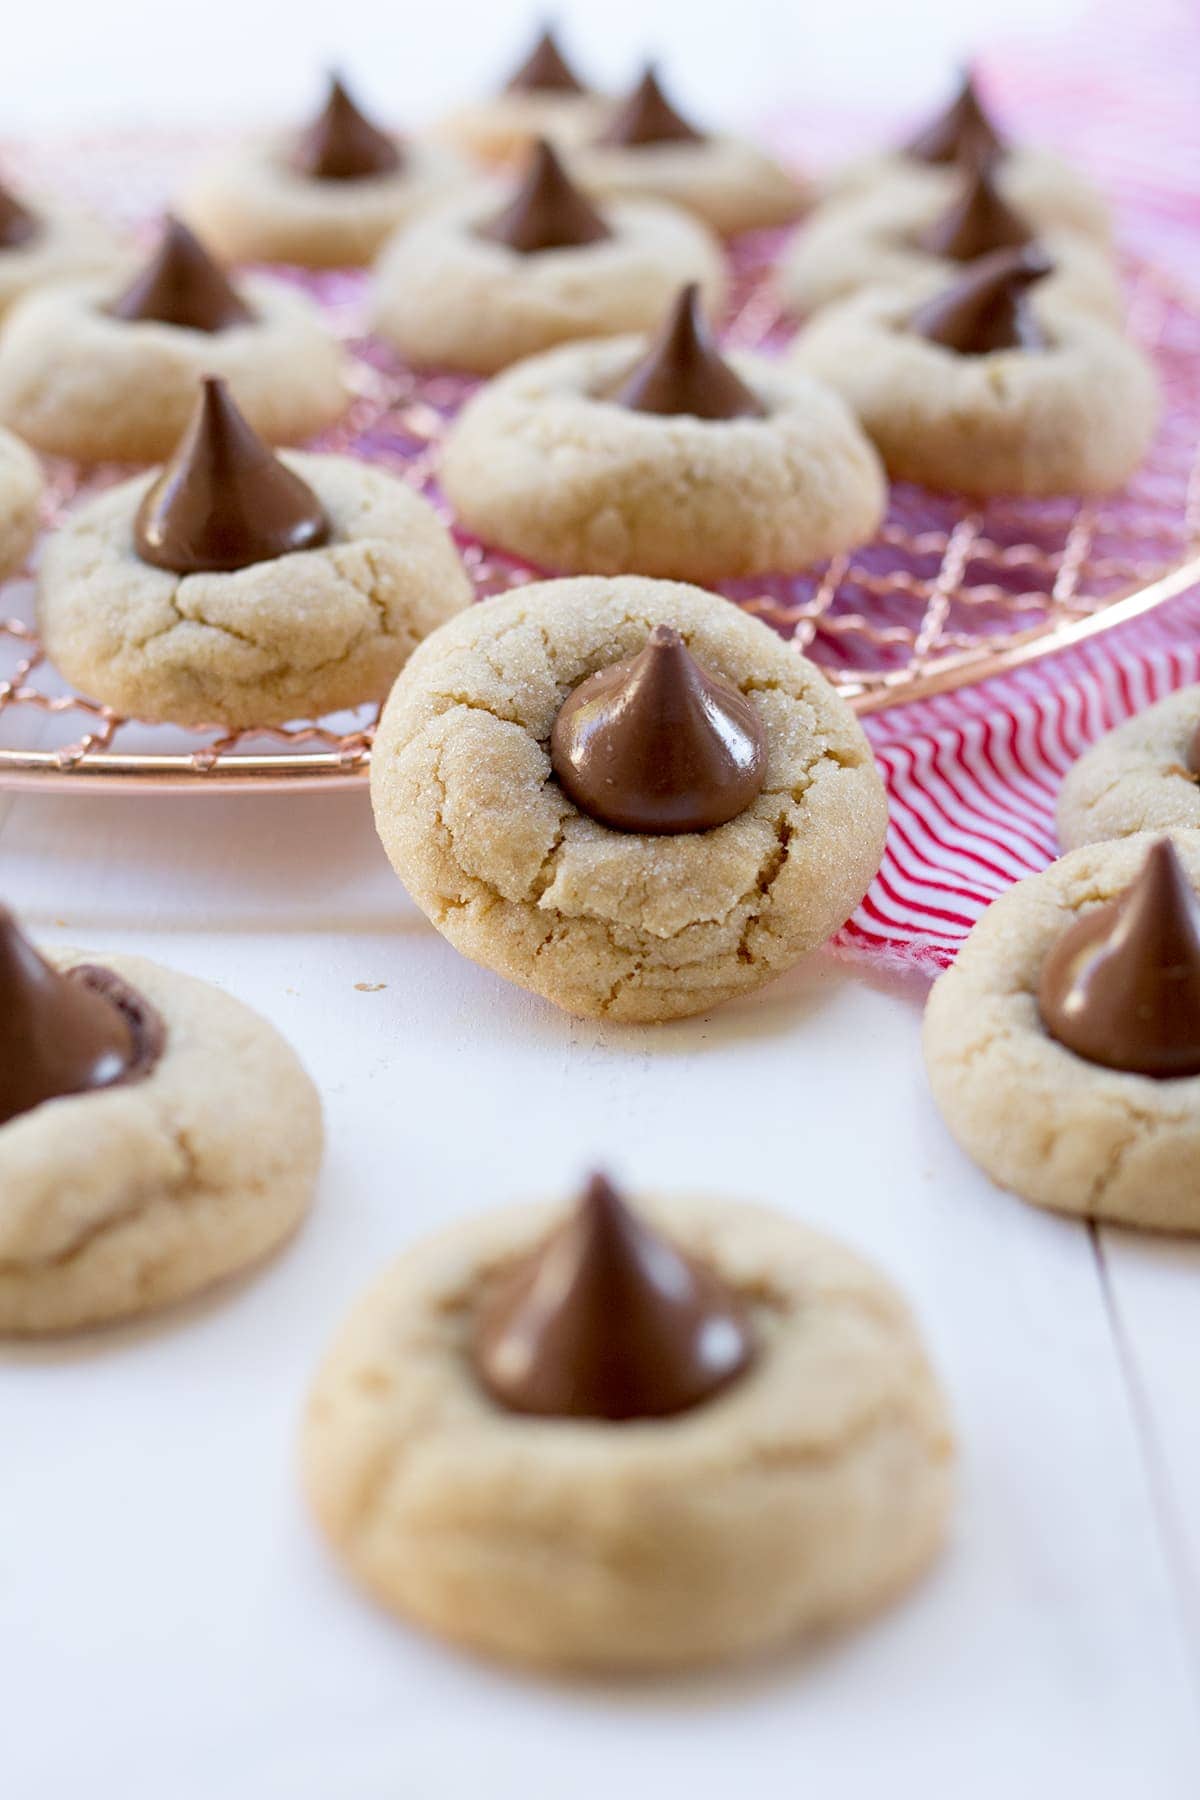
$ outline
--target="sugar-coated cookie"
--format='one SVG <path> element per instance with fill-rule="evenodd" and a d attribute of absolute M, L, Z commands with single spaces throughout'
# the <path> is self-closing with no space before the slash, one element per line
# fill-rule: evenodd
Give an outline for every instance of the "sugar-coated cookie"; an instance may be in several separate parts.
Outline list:
<path fill-rule="evenodd" d="M 323 111 L 306 131 L 247 139 L 201 170 L 179 202 L 180 211 L 221 257 L 229 261 L 268 261 L 320 268 L 362 265 L 371 262 L 391 233 L 445 194 L 464 176 L 466 167 L 448 148 L 413 137 L 394 139 L 365 118 L 340 81 L 334 79 Z"/>
<path fill-rule="evenodd" d="M 1036 145 L 1008 145 L 993 165 L 996 182 L 1005 199 L 1042 232 L 1063 230 L 1089 238 L 1103 250 L 1111 246 L 1113 235 L 1112 213 L 1098 188 L 1061 156 Z M 920 202 L 942 209 L 952 204 L 961 178 L 962 164 L 928 165 L 894 152 L 865 158 L 838 172 L 824 190 L 831 204 L 872 191 L 881 205 L 905 209 Z"/>
<path fill-rule="evenodd" d="M 1058 837 L 1064 850 L 1147 831 L 1181 828 L 1200 829 L 1200 686 L 1190 686 L 1141 711 L 1105 735 L 1072 766 L 1062 783 L 1057 806 Z"/>
<path fill-rule="evenodd" d="M 1021 881 L 992 903 L 930 995 L 925 1018 L 925 1059 L 935 1100 L 959 1145 L 998 1183 L 1040 1206 L 1097 1219 L 1173 1231 L 1200 1231 L 1200 906 L 1200 832 L 1183 831 L 1166 840 L 1149 833 L 1075 849 L 1043 873 Z"/>
<path fill-rule="evenodd" d="M 318 1093 L 288 1046 L 271 1026 L 236 999 L 206 983 L 133 956 L 56 951 L 44 962 L 6 914 L 0 917 L 0 979 L 6 1044 L 0 1098 L 0 1333 L 29 1334 L 66 1331 L 151 1312 L 253 1265 L 280 1244 L 299 1223 L 313 1196 L 323 1146 Z"/>
<path fill-rule="evenodd" d="M 870 286 L 900 287 L 915 281 L 919 292 L 934 282 L 953 280 L 957 265 L 987 252 L 1036 239 L 1054 263 L 1045 293 L 1114 321 L 1121 317 L 1123 302 L 1112 260 L 1095 238 L 1068 226 L 1052 225 L 1039 229 L 1003 202 L 985 171 L 963 171 L 962 186 L 947 207 L 938 192 L 920 184 L 908 189 L 870 188 L 852 198 L 821 207 L 804 226 L 779 266 L 777 286 L 788 307 L 803 316 Z"/>
<path fill-rule="evenodd" d="M 879 450 L 892 477 L 972 494 L 1101 493 L 1120 486 L 1133 472 L 1149 447 L 1158 414 L 1157 383 L 1147 358 L 1111 325 L 1037 285 L 1025 298 L 1015 286 L 1045 271 L 1030 253 L 1013 251 L 981 259 L 944 291 L 904 289 L 871 289 L 825 309 L 798 335 L 791 361 L 842 394 Z M 939 310 L 946 325 L 968 320 L 983 333 L 968 350 L 927 335 L 920 322 Z M 1001 300 L 1037 334 L 1037 345 L 1002 337 L 994 348 L 990 334 Z"/>
<path fill-rule="evenodd" d="M 246 277 L 233 286 L 187 229 L 172 219 L 150 261 L 128 288 L 102 276 L 60 283 L 30 296 L 9 314 L 0 344 L 0 419 L 42 451 L 86 461 L 154 462 L 169 454 L 187 423 L 201 376 L 224 376 L 256 430 L 273 442 L 301 440 L 336 420 L 349 401 L 347 358 L 311 301 L 290 285 L 268 277 Z"/>
<path fill-rule="evenodd" d="M 376 738 L 370 777 L 377 829 L 394 868 L 420 908 L 460 952 L 578 1015 L 651 1023 L 697 1013 L 759 986 L 826 939 L 854 910 L 879 866 L 886 824 L 885 793 L 862 728 L 818 670 L 763 624 L 716 596 L 671 582 L 594 577 L 529 585 L 463 614 L 426 640 L 393 690 Z M 590 723 L 604 727 L 589 745 L 574 736 L 590 715 L 565 709 L 589 679 L 625 683 L 628 704 L 615 710 L 598 694 Z"/>
<path fill-rule="evenodd" d="M 355 1307 L 320 1368 L 307 1409 L 302 1444 L 305 1485 L 324 1533 L 359 1584 L 400 1616 L 477 1652 L 552 1668 L 646 1672 L 745 1657 L 866 1616 L 896 1598 L 927 1566 L 943 1542 L 953 1487 L 953 1440 L 945 1402 L 905 1300 L 874 1269 L 844 1246 L 773 1210 L 723 1200 L 640 1196 L 627 1208 L 603 1180 L 594 1180 L 575 1211 L 529 1205 L 464 1221 L 404 1253 Z M 622 1306 L 602 1305 L 606 1280 L 621 1293 Z"/>
<path fill-rule="evenodd" d="M 1037 146 L 1008 141 L 991 119 L 968 71 L 950 103 L 912 135 L 907 143 L 857 161 L 837 171 L 825 190 L 836 197 L 873 189 L 899 206 L 916 193 L 935 198 L 938 205 L 950 205 L 963 171 L 985 165 L 992 171 L 1004 198 L 1041 230 L 1061 227 L 1091 236 L 1104 246 L 1112 237 L 1110 210 L 1094 185 L 1061 157 Z"/>
<path fill-rule="evenodd" d="M 657 323 L 682 285 L 697 282 L 708 308 L 719 314 L 725 295 L 724 261 L 718 246 L 697 219 L 656 201 L 621 201 L 595 207 L 574 187 L 551 147 L 543 140 L 516 191 L 481 187 L 429 214 L 395 237 L 378 265 L 372 304 L 373 327 L 413 362 L 491 374 L 520 359 L 571 340 L 647 330 Z"/>
<path fill-rule="evenodd" d="M 653 342 L 627 337 L 569 345 L 522 362 L 490 382 L 467 404 L 445 441 L 443 483 L 463 522 L 485 539 L 552 571 L 613 573 L 625 571 L 704 581 L 797 568 L 870 539 L 883 516 L 887 490 L 877 456 L 839 394 L 800 371 L 750 354 L 721 358 L 703 325 L 694 291 L 684 295 Z"/>
<path fill-rule="evenodd" d="M 546 139 L 565 148 L 586 141 L 602 127 L 609 103 L 581 80 L 563 56 L 552 29 L 543 31 L 527 56 L 499 91 L 454 110 L 434 127 L 434 135 L 483 163 L 506 164 L 519 160 L 538 139 Z"/>
<path fill-rule="evenodd" d="M 85 504 L 47 541 L 38 572 L 38 619 L 47 653 L 78 689 L 130 715 L 182 725 L 272 725 L 381 699 L 417 642 L 471 599 L 472 587 L 446 530 L 425 500 L 385 471 L 344 457 L 294 454 L 275 459 L 251 433 L 219 382 L 209 381 L 176 456 L 165 470 L 124 482 Z"/>
<path fill-rule="evenodd" d="M 46 285 L 66 278 L 121 268 L 129 251 L 111 227 L 89 214 L 54 197 L 38 195 L 22 199 L 5 187 L 0 185 L 0 319 L 19 300 Z"/>
<path fill-rule="evenodd" d="M 0 578 L 21 567 L 35 538 L 38 527 L 39 505 L 43 488 L 42 474 L 36 457 L 20 440 L 7 431 L 0 429 Z"/>
<path fill-rule="evenodd" d="M 695 214 L 722 237 L 787 224 L 799 216 L 809 202 L 809 190 L 799 177 L 758 145 L 734 134 L 701 132 L 681 117 L 663 94 L 651 69 L 631 95 L 607 120 L 599 135 L 572 149 L 572 165 L 584 185 L 600 195 L 666 200 Z"/>

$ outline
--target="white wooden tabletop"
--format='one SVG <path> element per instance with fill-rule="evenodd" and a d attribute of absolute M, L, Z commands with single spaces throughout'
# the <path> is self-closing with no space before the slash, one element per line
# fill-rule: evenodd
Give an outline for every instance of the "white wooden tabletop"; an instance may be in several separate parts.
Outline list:
<path fill-rule="evenodd" d="M 331 1145 L 312 1223 L 261 1276 L 152 1325 L 0 1354 L 0 1792 L 17 1800 L 412 1800 L 630 1792 L 811 1791 L 826 1800 L 1087 1795 L 1089 1800 L 1191 1800 L 1200 1764 L 1200 1247 L 1086 1228 L 1041 1214 L 992 1188 L 955 1150 L 931 1107 L 918 1053 L 922 988 L 819 957 L 761 994 L 704 1019 L 648 1033 L 570 1021 L 456 957 L 405 899 L 375 842 L 363 793 L 281 798 L 0 798 L 0 892 L 46 940 L 138 951 L 230 987 L 285 1031 L 324 1090 Z M 626 1181 L 764 1200 L 846 1235 L 910 1291 L 954 1400 L 962 1441 L 962 1491 L 951 1549 L 931 1579 L 885 1618 L 851 1636 L 737 1673 L 629 1686 L 539 1681 L 476 1664 L 385 1620 L 344 1585 L 307 1522 L 293 1475 L 296 1422 L 309 1372 L 337 1318 L 385 1258 L 440 1221 L 528 1194 L 564 1193 L 598 1159 Z M 100 9 L 72 3 L 27 12 L 7 58 L 6 119 L 13 127 L 127 117 L 132 104 L 158 119 L 291 105 L 320 58 L 345 46 L 373 97 L 408 92 L 432 109 L 457 82 L 484 81 L 521 32 L 516 9 L 457 3 L 410 9 L 346 0 L 336 10 L 297 0 L 282 47 L 265 34 L 280 10 L 212 0 L 184 38 L 177 10 L 146 0 Z M 667 49 L 701 104 L 893 85 L 926 99 L 941 86 L 943 63 L 996 23 L 1078 12 L 1071 0 L 913 0 L 903 9 L 852 0 L 822 10 L 743 0 L 731 45 L 725 4 L 560 3 L 578 44 L 614 75 L 648 36 Z"/>
<path fill-rule="evenodd" d="M 364 794 L 287 798 L 15 799 L 0 814 L 2 891 L 48 940 L 137 950 L 230 987 L 272 1019 L 297 1047 L 325 1093 L 331 1148 L 313 1219 L 295 1243 L 257 1279 L 153 1324 L 46 1347 L 7 1348 L 0 1359 L 0 1691 L 4 1696 L 4 1791 L 25 1800 L 67 1800 L 85 1782 L 97 1800 L 278 1800 L 532 1794 L 602 1795 L 636 1755 L 645 1794 L 682 1762 L 698 1795 L 723 1794 L 751 1758 L 765 1785 L 789 1779 L 832 1796 L 1048 1795 L 1075 1781 L 1094 1800 L 1194 1795 L 1198 1752 L 1200 1481 L 1194 1394 L 1200 1359 L 1200 1252 L 1064 1223 L 996 1191 L 956 1152 L 931 1108 L 918 1055 L 921 990 L 819 958 L 754 998 L 652 1033 L 572 1022 L 456 956 L 403 896 L 375 842 Z M 764 1200 L 845 1234 L 911 1292 L 952 1395 L 962 1439 L 962 1492 L 951 1550 L 929 1581 L 876 1625 L 746 1672 L 638 1686 L 550 1683 L 479 1666 L 382 1618 L 342 1582 L 305 1518 L 292 1467 L 298 1409 L 314 1359 L 345 1306 L 386 1257 L 439 1221 L 529 1193 L 564 1192 L 597 1159 L 627 1180 Z"/>

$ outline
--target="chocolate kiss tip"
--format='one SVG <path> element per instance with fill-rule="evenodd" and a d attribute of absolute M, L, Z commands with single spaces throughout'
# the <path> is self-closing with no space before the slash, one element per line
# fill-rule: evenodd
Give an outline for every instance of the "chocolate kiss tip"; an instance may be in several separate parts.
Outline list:
<path fill-rule="evenodd" d="M 179 219 L 168 213 L 157 249 L 129 287 L 108 307 L 110 315 L 128 322 L 155 322 L 210 333 L 253 321 L 254 315 L 221 268 L 194 233 Z"/>
<path fill-rule="evenodd" d="M 985 162 L 978 162 L 965 169 L 962 188 L 949 207 L 918 236 L 919 246 L 932 255 L 965 263 L 1000 249 L 1021 248 L 1030 243 L 1033 234 L 1024 220 L 1010 208 L 1000 194 Z"/>
<path fill-rule="evenodd" d="M 17 248 L 37 235 L 40 226 L 36 217 L 5 185 L 0 184 L 0 248 Z"/>
<path fill-rule="evenodd" d="M 574 94 L 584 93 L 585 89 L 559 48 L 553 28 L 547 25 L 542 31 L 528 56 L 506 82 L 506 92 L 548 92 Z"/>
<path fill-rule="evenodd" d="M 754 1358 L 751 1331 L 738 1300 L 714 1274 L 690 1261 L 629 1209 L 605 1175 L 593 1174 L 574 1210 L 480 1312 L 473 1347 L 475 1370 L 495 1401 L 512 1411 L 549 1417 L 588 1418 L 616 1422 L 673 1415 L 699 1405 L 737 1378 Z"/>
<path fill-rule="evenodd" d="M 916 335 L 961 355 L 980 355 L 1011 348 L 1038 350 L 1047 349 L 1049 340 L 1026 300 L 1026 290 L 1052 272 L 1055 265 L 1038 244 L 995 251 L 965 266 L 961 275 L 948 287 L 935 294 L 912 313 L 907 328 Z"/>
<path fill-rule="evenodd" d="M 63 975 L 43 958 L 19 928 L 10 910 L 0 908 L 0 1125 L 49 1100 L 111 1085 L 127 1074 L 138 1056 L 132 1031 L 122 1011 L 84 983 Z"/>
<path fill-rule="evenodd" d="M 331 72 L 326 102 L 314 122 L 300 135 L 292 162 L 300 172 L 316 180 L 349 181 L 395 172 L 402 164 L 402 152 L 393 138 L 374 125 L 361 111 L 338 72 Z"/>
<path fill-rule="evenodd" d="M 643 649 L 582 681 L 560 708 L 551 732 L 551 763 L 561 789 L 582 812 L 612 829 L 654 836 L 706 831 L 737 817 L 755 800 L 765 781 L 767 761 L 765 736 L 756 705 L 694 658 L 678 632 L 662 625 L 652 630 Z"/>
<path fill-rule="evenodd" d="M 630 410 L 669 416 L 687 415 L 710 421 L 764 416 L 765 406 L 721 355 L 703 314 L 698 283 L 685 285 L 641 361 L 622 379 L 610 398 Z"/>
<path fill-rule="evenodd" d="M 999 154 L 1005 149 L 1004 142 L 989 118 L 978 93 L 972 71 L 968 66 L 963 72 L 959 91 L 945 109 L 916 133 L 903 147 L 904 154 L 915 160 L 938 164 L 977 160 Z"/>
<path fill-rule="evenodd" d="M 638 84 L 619 108 L 596 140 L 598 144 L 611 147 L 633 147 L 669 142 L 699 143 L 705 141 L 705 135 L 682 116 L 664 94 L 655 64 L 648 63 Z"/>
<path fill-rule="evenodd" d="M 1130 886 L 1119 897 L 1078 917 L 1048 953 L 1038 986 L 1038 1010 L 1047 1032 L 1080 1057 L 1104 1067 L 1161 1080 L 1200 1075 L 1200 905 L 1174 844 L 1167 837 L 1154 843 Z"/>
<path fill-rule="evenodd" d="M 181 575 L 204 572 L 230 572 L 289 553 L 318 547 L 328 538 L 328 523 L 318 498 L 302 479 L 280 461 L 240 413 L 222 378 L 205 377 L 192 416 L 175 452 L 144 496 L 135 521 L 135 547 L 141 560 Z"/>
<path fill-rule="evenodd" d="M 1189 772 L 1194 776 L 1200 777 L 1200 723 L 1198 723 L 1190 740 L 1186 766 Z"/>
<path fill-rule="evenodd" d="M 612 234 L 603 217 L 584 192 L 574 184 L 550 142 L 543 138 L 536 142 L 528 168 L 511 201 L 496 216 L 479 227 L 479 235 L 524 254 L 562 248 L 581 247 L 610 238 Z"/>

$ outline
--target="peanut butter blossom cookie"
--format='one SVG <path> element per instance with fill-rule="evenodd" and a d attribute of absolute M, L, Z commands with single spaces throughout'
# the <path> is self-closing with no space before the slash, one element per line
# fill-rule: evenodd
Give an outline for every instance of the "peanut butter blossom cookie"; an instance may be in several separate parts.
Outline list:
<path fill-rule="evenodd" d="M 322 1148 L 320 1105 L 315 1089 L 287 1045 L 269 1025 L 244 1005 L 207 984 L 124 954 L 99 961 L 68 951 L 44 958 L 0 908 L 0 1332 L 18 1334 L 64 1331 L 145 1313 L 186 1297 L 258 1261 L 292 1232 L 312 1199 Z"/>
<path fill-rule="evenodd" d="M 683 284 L 697 282 L 709 306 L 719 309 L 725 292 L 724 262 L 718 246 L 701 224 L 680 210 L 652 201 L 629 201 L 598 207 L 575 185 L 548 141 L 541 139 L 514 190 L 500 201 L 492 188 L 474 190 L 430 214 L 397 236 L 379 264 L 373 306 L 375 329 L 412 361 L 490 374 L 521 358 L 570 340 L 644 330 L 654 326 Z"/>
<path fill-rule="evenodd" d="M 274 442 L 309 437 L 338 417 L 348 402 L 345 355 L 308 299 L 287 284 L 265 277 L 247 277 L 235 286 L 185 225 L 168 218 L 158 246 L 134 281 L 122 290 L 103 277 L 61 283 L 25 300 L 9 317 L 0 345 L 0 418 L 41 451 L 87 460 L 152 461 L 169 454 L 188 421 L 201 375 L 224 376 L 255 429 Z"/>
<path fill-rule="evenodd" d="M 43 488 L 42 474 L 37 459 L 21 441 L 8 432 L 0 430 L 0 578 L 9 575 L 22 565 L 32 545 L 38 529 L 39 504 Z"/>
<path fill-rule="evenodd" d="M 528 1206 L 464 1222 L 402 1256 L 355 1309 L 318 1374 L 304 1425 L 305 1482 L 322 1529 L 359 1583 L 399 1615 L 484 1654 L 558 1668 L 649 1671 L 746 1656 L 874 1611 L 910 1585 L 942 1544 L 951 1497 L 953 1446 L 945 1403 L 905 1302 L 875 1271 L 839 1244 L 767 1209 L 702 1199 L 625 1201 L 598 1176 L 569 1211 Z"/>
<path fill-rule="evenodd" d="M 364 115 L 340 79 L 333 78 L 323 110 L 303 132 L 245 142 L 201 173 L 181 203 L 182 211 L 220 255 L 230 261 L 261 260 L 321 268 L 369 263 L 392 232 L 446 192 L 463 175 L 463 167 L 449 150 L 411 137 L 400 140 L 379 129 Z"/>
<path fill-rule="evenodd" d="M 982 164 L 962 169 L 957 189 L 948 202 L 935 190 L 918 187 L 898 193 L 886 186 L 822 208 L 802 231 L 781 266 L 778 279 L 781 295 L 793 310 L 806 314 L 872 285 L 898 286 L 914 281 L 920 288 L 954 281 L 958 267 L 994 251 L 1024 247 L 1037 241 L 1055 264 L 1045 291 L 1108 319 L 1119 319 L 1123 303 L 1110 256 L 1094 239 L 1071 227 L 1049 226 L 1042 230 L 1005 200 L 990 166 Z"/>
<path fill-rule="evenodd" d="M 91 272 L 110 270 L 121 262 L 124 250 L 114 232 L 106 224 L 50 196 L 23 199 L 0 183 L 0 318 L 24 296 L 50 283 Z"/>
<path fill-rule="evenodd" d="M 1100 739 L 1069 771 L 1060 790 L 1057 812 L 1058 836 L 1064 850 L 1145 831 L 1181 828 L 1200 829 L 1200 686 L 1191 686 L 1142 711 Z"/>
<path fill-rule="evenodd" d="M 431 921 L 462 953 L 578 1015 L 651 1023 L 695 1013 L 763 984 L 827 938 L 852 912 L 879 866 L 886 823 L 885 794 L 862 729 L 820 673 L 764 625 L 714 595 L 671 583 L 594 577 L 529 586 L 472 610 L 436 633 L 416 654 L 386 706 L 372 757 L 372 794 L 379 835 L 398 875 Z"/>
<path fill-rule="evenodd" d="M 894 477 L 975 494 L 1099 493 L 1118 487 L 1132 474 L 1149 446 L 1158 414 L 1157 384 L 1149 361 L 1111 325 L 1047 290 L 1052 263 L 1039 248 L 999 250 L 966 265 L 951 283 L 917 299 L 911 286 L 868 290 L 819 314 L 799 336 L 791 356 L 798 365 L 836 389 L 853 408 Z"/>
<path fill-rule="evenodd" d="M 838 196 L 873 189 L 901 208 L 919 194 L 948 206 L 962 171 L 985 163 L 991 165 L 1003 197 L 1040 230 L 1066 228 L 1106 244 L 1111 239 L 1111 222 L 1106 204 L 1095 187 L 1061 158 L 1039 147 L 1008 141 L 988 114 L 969 70 L 952 100 L 899 148 L 862 160 L 841 171 L 830 187 Z"/>
<path fill-rule="evenodd" d="M 1148 834 L 1076 849 L 1042 874 L 1023 880 L 992 904 L 930 996 L 925 1020 L 925 1055 L 935 1099 L 957 1141 L 997 1182 L 1038 1205 L 1094 1218 L 1173 1231 L 1200 1231 L 1200 903 L 1200 832 L 1157 839 Z"/>
<path fill-rule="evenodd" d="M 444 448 L 443 483 L 460 516 L 479 536 L 545 568 L 570 572 L 633 572 L 703 581 L 796 568 L 855 545 L 872 536 L 883 514 L 887 490 L 878 458 L 838 394 L 801 372 L 753 355 L 723 357 L 707 328 L 694 284 L 685 289 L 650 343 L 624 337 L 561 347 L 519 364 L 484 387 L 460 414 Z"/>
<path fill-rule="evenodd" d="M 785 224 L 796 218 L 807 202 L 807 191 L 798 178 L 755 144 L 734 134 L 705 132 L 686 119 L 664 94 L 654 67 L 648 66 L 634 90 L 609 116 L 599 134 L 576 152 L 574 165 L 584 184 L 602 195 L 663 199 L 691 211 L 722 236 Z"/>
<path fill-rule="evenodd" d="M 487 163 L 505 163 L 521 158 L 536 140 L 546 138 L 568 147 L 592 137 L 604 121 L 606 104 L 600 95 L 587 87 L 567 61 L 552 30 L 544 30 L 528 54 L 498 92 L 452 113 L 438 125 L 436 135 Z"/>
<path fill-rule="evenodd" d="M 119 485 L 86 504 L 47 542 L 38 573 L 38 618 L 46 649 L 59 670 L 85 693 L 137 718 L 186 725 L 272 725 L 381 699 L 418 641 L 471 599 L 471 586 L 448 535 L 426 502 L 402 482 L 373 467 L 341 457 L 293 454 L 279 459 L 251 429 L 219 379 L 203 382 L 189 427 L 166 468 Z"/>

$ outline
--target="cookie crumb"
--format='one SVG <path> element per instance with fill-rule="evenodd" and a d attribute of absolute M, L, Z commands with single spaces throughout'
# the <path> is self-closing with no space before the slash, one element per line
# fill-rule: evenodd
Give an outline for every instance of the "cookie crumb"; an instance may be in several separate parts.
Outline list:
<path fill-rule="evenodd" d="M 373 993 L 382 991 L 386 988 L 387 984 L 382 982 L 359 982 L 354 984 L 355 991 L 367 993 Z"/>

